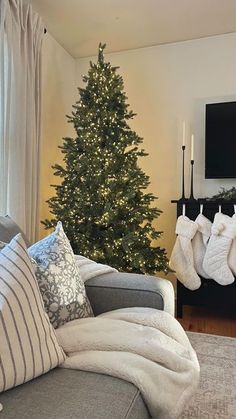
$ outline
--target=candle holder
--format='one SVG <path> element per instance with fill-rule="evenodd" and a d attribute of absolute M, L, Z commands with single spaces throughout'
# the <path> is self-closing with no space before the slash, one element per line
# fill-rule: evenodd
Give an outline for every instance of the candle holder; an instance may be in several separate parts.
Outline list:
<path fill-rule="evenodd" d="M 193 183 L 194 167 L 194 160 L 191 160 L 191 184 L 190 195 L 189 199 L 191 200 L 195 200 L 193 192 Z"/>
<path fill-rule="evenodd" d="M 185 147 L 186 149 L 185 145 L 182 145 L 182 194 L 181 201 L 185 201 L 186 197 L 185 199 Z"/>

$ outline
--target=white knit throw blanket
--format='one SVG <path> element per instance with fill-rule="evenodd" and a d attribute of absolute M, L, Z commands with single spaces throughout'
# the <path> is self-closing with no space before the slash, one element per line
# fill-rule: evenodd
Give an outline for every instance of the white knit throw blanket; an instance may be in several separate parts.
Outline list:
<path fill-rule="evenodd" d="M 101 264 L 94 261 L 83 256 L 79 255 L 75 255 L 75 259 L 80 271 L 81 277 L 84 282 L 88 281 L 87 280 L 95 277 L 102 274 L 114 272 L 118 271 L 114 268 L 113 268 L 108 265 Z"/>
<path fill-rule="evenodd" d="M 68 356 L 66 361 L 62 364 L 62 368 L 76 369 L 114 376 L 132 383 L 139 389 L 153 419 L 173 419 L 179 416 L 198 386 L 200 369 L 196 354 L 180 324 L 169 313 L 149 308 L 127 308 L 106 313 L 94 318 L 79 319 L 70 322 L 56 330 L 59 342 Z"/>

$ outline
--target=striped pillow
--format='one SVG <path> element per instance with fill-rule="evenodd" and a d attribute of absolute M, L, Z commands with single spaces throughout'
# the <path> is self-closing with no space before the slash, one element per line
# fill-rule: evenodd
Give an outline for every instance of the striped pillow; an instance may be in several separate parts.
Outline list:
<path fill-rule="evenodd" d="M 1 392 L 30 380 L 44 373 L 57 366 L 64 361 L 65 356 L 57 341 L 54 331 L 44 310 L 43 303 L 39 290 L 30 259 L 27 253 L 25 242 L 19 233 L 0 253 L 0 392 Z"/>

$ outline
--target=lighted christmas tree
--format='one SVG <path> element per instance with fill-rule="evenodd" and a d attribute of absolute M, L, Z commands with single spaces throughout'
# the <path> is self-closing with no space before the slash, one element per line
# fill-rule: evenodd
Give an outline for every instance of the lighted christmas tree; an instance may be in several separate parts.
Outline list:
<path fill-rule="evenodd" d="M 129 127 L 128 122 L 136 115 L 128 109 L 122 76 L 117 73 L 117 68 L 104 61 L 104 45 L 99 44 L 98 63 L 90 63 L 89 75 L 82 77 L 87 86 L 79 89 L 80 99 L 73 108 L 72 116 L 68 120 L 73 123 L 76 133 L 76 138 L 65 138 L 61 148 L 64 155 L 64 166 L 58 165 L 53 166 L 56 176 L 62 177 L 61 185 L 54 185 L 57 194 L 48 201 L 53 218 L 43 222 L 46 228 L 52 228 L 60 219 L 75 253 L 84 255 L 98 262 L 108 264 L 122 271 L 154 274 L 160 271 L 169 272 L 166 250 L 156 245 L 156 240 L 160 238 L 162 233 L 155 230 L 152 224 L 154 220 L 160 215 L 161 211 L 152 205 L 155 199 L 154 195 L 145 191 L 150 182 L 148 177 L 141 169 L 138 164 L 139 158 L 147 155 L 139 145 L 144 141 Z"/>

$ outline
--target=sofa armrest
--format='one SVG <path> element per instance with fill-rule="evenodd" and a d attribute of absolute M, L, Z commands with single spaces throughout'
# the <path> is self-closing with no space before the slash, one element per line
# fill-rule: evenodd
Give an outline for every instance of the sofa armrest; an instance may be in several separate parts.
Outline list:
<path fill-rule="evenodd" d="M 137 274 L 123 273 L 115 272 L 103 274 L 89 280 L 85 283 L 87 295 L 89 299 L 95 315 L 98 315 L 105 312 L 117 309 L 129 307 L 149 307 L 167 311 L 174 316 L 174 292 L 172 284 L 170 281 L 152 276 Z"/>

